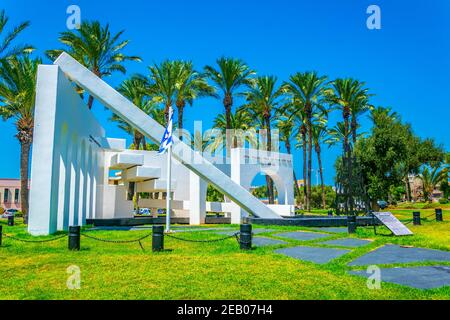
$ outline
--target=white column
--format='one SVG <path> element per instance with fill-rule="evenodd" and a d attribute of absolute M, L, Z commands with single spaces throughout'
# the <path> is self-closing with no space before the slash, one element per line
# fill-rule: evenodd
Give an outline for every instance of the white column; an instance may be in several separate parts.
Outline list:
<path fill-rule="evenodd" d="M 45 235 L 56 231 L 56 226 L 50 225 L 52 212 L 51 207 L 52 179 L 51 179 L 54 163 L 54 149 L 55 119 L 57 100 L 58 66 L 39 66 L 37 76 L 35 111 L 35 126 L 34 131 L 35 139 L 33 143 L 31 169 L 30 207 L 28 231 L 33 235 Z"/>
<path fill-rule="evenodd" d="M 205 223 L 206 213 L 206 203 L 207 183 L 197 175 L 194 172 L 190 171 L 189 183 L 190 193 L 190 208 L 189 206 L 190 214 L 190 225 L 199 225 Z"/>
<path fill-rule="evenodd" d="M 241 149 L 239 148 L 232 148 L 231 151 L 230 163 L 231 165 L 231 180 L 241 186 Z M 239 224 L 242 222 L 242 218 L 247 215 L 246 211 L 242 209 L 239 205 L 233 202 L 231 208 L 231 224 Z"/>

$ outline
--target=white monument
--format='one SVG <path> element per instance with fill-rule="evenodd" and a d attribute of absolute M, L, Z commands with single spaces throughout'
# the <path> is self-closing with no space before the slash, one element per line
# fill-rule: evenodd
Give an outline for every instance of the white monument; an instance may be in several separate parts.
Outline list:
<path fill-rule="evenodd" d="M 104 130 L 76 92 L 75 83 L 144 134 L 155 143 L 159 143 L 164 131 L 163 127 L 121 95 L 115 90 L 64 52 L 52 65 L 40 65 L 38 71 L 34 139 L 31 169 L 29 232 L 34 235 L 44 235 L 67 229 L 71 225 L 84 225 L 88 219 L 133 218 L 133 201 L 127 199 L 128 184 L 133 182 L 137 192 L 150 193 L 150 198 L 139 200 L 139 207 L 151 209 L 153 213 L 166 207 L 166 155 L 159 155 L 155 152 L 126 150 L 125 140 L 107 138 Z M 205 222 L 206 212 L 223 212 L 231 217 L 231 223 L 240 223 L 242 218 L 250 214 L 262 218 L 278 218 L 294 214 L 293 174 L 291 155 L 273 152 L 269 153 L 251 149 L 232 149 L 229 164 L 213 164 L 191 149 L 188 145 L 174 137 L 172 172 L 172 204 L 173 216 L 185 216 L 190 218 L 190 224 L 201 224 Z M 266 205 L 249 193 L 252 180 L 259 173 L 268 174 L 273 180 L 278 193 L 278 205 Z M 225 195 L 225 202 L 206 202 L 207 183 L 212 184 Z M 111 172 L 115 173 L 115 182 L 111 183 Z"/>

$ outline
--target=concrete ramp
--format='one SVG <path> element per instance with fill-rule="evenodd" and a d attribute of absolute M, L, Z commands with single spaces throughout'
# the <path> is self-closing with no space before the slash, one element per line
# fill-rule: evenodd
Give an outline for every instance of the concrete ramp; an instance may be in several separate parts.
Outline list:
<path fill-rule="evenodd" d="M 138 108 L 114 89 L 66 53 L 62 53 L 54 63 L 59 66 L 68 78 L 72 80 L 116 114 L 139 130 L 155 143 L 159 144 L 165 129 L 157 122 Z M 191 147 L 182 142 L 174 136 L 173 156 L 189 169 L 203 179 L 215 186 L 215 187 L 243 209 L 257 217 L 264 218 L 281 219 L 281 217 L 259 200 L 252 195 L 244 188 L 235 182 L 211 163 L 194 152 Z"/>

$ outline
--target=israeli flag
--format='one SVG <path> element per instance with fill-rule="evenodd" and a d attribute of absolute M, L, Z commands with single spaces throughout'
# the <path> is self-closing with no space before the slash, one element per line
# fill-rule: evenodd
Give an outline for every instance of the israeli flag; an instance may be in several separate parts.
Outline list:
<path fill-rule="evenodd" d="M 162 154 L 163 154 L 168 150 L 170 145 L 172 145 L 173 141 L 172 133 L 173 121 L 173 112 L 171 112 L 168 125 L 166 129 L 165 130 L 163 137 L 160 144 L 159 152 L 157 153 Z"/>

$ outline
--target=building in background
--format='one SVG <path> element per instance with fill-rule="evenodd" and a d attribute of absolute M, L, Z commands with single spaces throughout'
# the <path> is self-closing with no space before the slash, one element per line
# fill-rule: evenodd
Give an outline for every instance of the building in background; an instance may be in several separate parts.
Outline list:
<path fill-rule="evenodd" d="M 21 210 L 20 195 L 20 179 L 0 179 L 0 207 L 4 209 L 14 209 Z"/>

